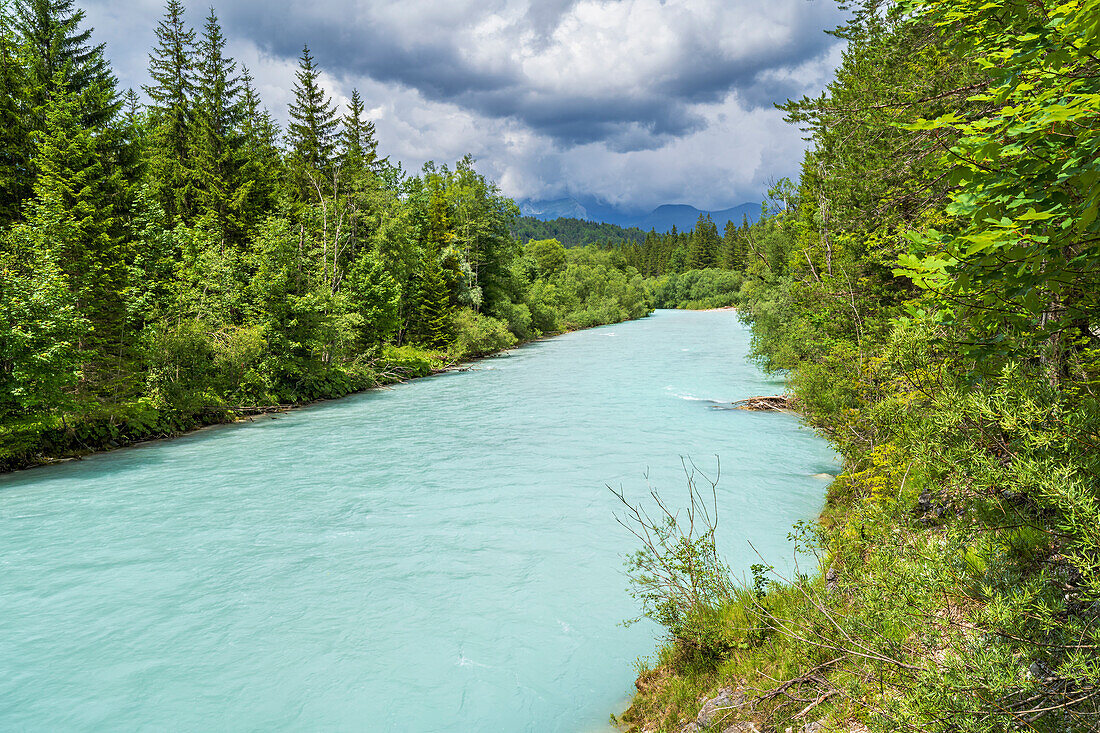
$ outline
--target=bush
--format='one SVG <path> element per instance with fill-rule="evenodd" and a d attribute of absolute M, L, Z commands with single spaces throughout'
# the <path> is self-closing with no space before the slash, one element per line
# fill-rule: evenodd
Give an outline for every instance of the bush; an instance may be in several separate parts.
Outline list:
<path fill-rule="evenodd" d="M 720 269 L 691 270 L 680 274 L 671 274 L 646 280 L 646 294 L 656 308 L 706 309 L 738 305 L 740 291 L 744 279 L 740 272 Z"/>
<path fill-rule="evenodd" d="M 464 308 L 455 312 L 454 319 L 456 338 L 449 351 L 449 356 L 457 361 L 492 353 L 514 346 L 517 342 L 516 336 L 508 330 L 508 326 L 504 321 Z"/>

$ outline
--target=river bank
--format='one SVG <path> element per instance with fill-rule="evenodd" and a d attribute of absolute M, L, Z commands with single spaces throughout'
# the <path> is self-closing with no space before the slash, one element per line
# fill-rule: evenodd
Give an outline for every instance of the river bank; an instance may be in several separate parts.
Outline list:
<path fill-rule="evenodd" d="M 307 729 L 459 732 L 489 730 L 565 733 L 599 729 L 634 686 L 633 660 L 653 649 L 656 629 L 648 622 L 622 626 L 638 612 L 622 578 L 622 554 L 630 544 L 613 520 L 618 502 L 605 486 L 623 487 L 628 496 L 647 496 L 650 485 L 675 499 L 684 489 L 683 454 L 710 473 L 720 452 L 723 484 L 738 489 L 720 494 L 723 524 L 737 541 L 725 548 L 744 571 L 753 560 L 743 537 L 767 556 L 783 560 L 785 527 L 818 513 L 823 483 L 812 475 L 835 468 L 832 451 L 788 414 L 712 409 L 712 404 L 773 391 L 776 384 L 743 359 L 750 335 L 733 314 L 659 310 L 648 318 L 578 331 L 535 342 L 434 379 L 416 379 L 264 419 L 0 477 L 0 544 L 7 548 L 0 653 L 12 663 L 0 686 L 0 729 L 201 729 L 211 719 L 228 729 Z"/>
<path fill-rule="evenodd" d="M 250 421 L 262 416 L 271 417 L 350 395 L 456 370 L 520 347 L 582 329 L 567 329 L 518 342 L 505 348 L 488 351 L 456 360 L 449 359 L 446 353 L 407 347 L 379 358 L 350 380 L 335 381 L 320 397 L 283 404 L 277 403 L 242 406 L 217 405 L 189 411 L 158 409 L 142 399 L 125 405 L 113 405 L 98 414 L 94 413 L 77 422 L 60 417 L 40 417 L 0 426 L 0 474 L 80 460 L 86 456 L 155 441 L 170 440 L 205 428 Z"/>

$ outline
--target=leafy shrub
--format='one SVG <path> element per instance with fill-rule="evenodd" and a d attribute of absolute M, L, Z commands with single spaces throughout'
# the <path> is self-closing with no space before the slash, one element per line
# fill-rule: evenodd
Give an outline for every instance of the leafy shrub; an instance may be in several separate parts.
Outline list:
<path fill-rule="evenodd" d="M 517 341 L 516 336 L 511 333 L 504 321 L 464 308 L 455 312 L 454 319 L 456 338 L 448 353 L 456 360 L 462 360 L 499 351 L 514 346 Z"/>

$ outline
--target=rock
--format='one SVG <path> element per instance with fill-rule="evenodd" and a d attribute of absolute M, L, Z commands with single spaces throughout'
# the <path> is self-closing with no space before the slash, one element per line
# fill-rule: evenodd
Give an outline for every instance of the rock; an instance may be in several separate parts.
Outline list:
<path fill-rule="evenodd" d="M 722 733 L 761 733 L 761 730 L 756 723 L 747 721 L 735 723 L 723 729 Z"/>
<path fill-rule="evenodd" d="M 1032 679 L 1038 681 L 1043 681 L 1047 679 L 1051 676 L 1051 670 L 1044 662 L 1037 660 L 1031 663 L 1027 669 L 1027 675 Z"/>
<path fill-rule="evenodd" d="M 823 720 L 817 720 L 805 724 L 799 729 L 799 733 L 819 733 L 825 730 L 825 728 Z"/>
<path fill-rule="evenodd" d="M 702 729 L 696 722 L 693 721 L 688 723 L 679 729 L 678 733 L 700 733 Z"/>
<path fill-rule="evenodd" d="M 838 589 L 839 585 L 839 575 L 835 568 L 829 568 L 825 574 L 826 588 L 829 591 L 834 591 Z"/>
<path fill-rule="evenodd" d="M 716 721 L 730 714 L 733 710 L 742 706 L 745 701 L 745 696 L 739 689 L 732 687 L 727 687 L 722 689 L 712 698 L 703 705 L 695 721 L 699 726 L 704 728 L 711 725 Z"/>
<path fill-rule="evenodd" d="M 925 489 L 920 495 L 912 511 L 913 514 L 918 517 L 921 524 L 928 526 L 941 521 L 945 516 L 947 512 L 947 505 L 935 494 L 930 489 Z"/>

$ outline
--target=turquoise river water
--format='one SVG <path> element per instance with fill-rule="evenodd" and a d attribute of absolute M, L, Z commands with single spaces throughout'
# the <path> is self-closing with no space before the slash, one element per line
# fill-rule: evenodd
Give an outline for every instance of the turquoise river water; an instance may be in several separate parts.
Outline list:
<path fill-rule="evenodd" d="M 635 543 L 613 518 L 618 502 L 605 485 L 622 486 L 635 499 L 648 497 L 647 480 L 674 504 L 687 496 L 680 455 L 710 469 L 720 455 L 721 544 L 736 571 L 756 561 L 747 541 L 777 564 L 792 557 L 786 535 L 794 522 L 816 515 L 826 483 L 813 475 L 837 469 L 831 449 L 790 415 L 714 409 L 714 404 L 781 390 L 745 360 L 749 335 L 731 312 L 660 311 L 647 319 L 559 336 L 475 364 L 472 368 L 329 402 L 279 417 L 206 431 L 0 478 L 0 731 L 59 731 L 592 731 L 606 729 L 609 713 L 622 711 L 632 689 L 635 659 L 654 652 L 658 631 L 653 624 L 619 625 L 637 610 L 627 591 L 621 558 Z"/>

